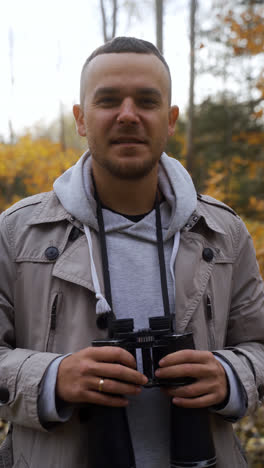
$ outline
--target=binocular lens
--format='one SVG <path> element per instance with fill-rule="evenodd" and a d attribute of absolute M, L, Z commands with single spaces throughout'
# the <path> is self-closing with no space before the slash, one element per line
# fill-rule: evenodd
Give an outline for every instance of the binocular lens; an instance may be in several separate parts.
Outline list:
<path fill-rule="evenodd" d="M 200 468 L 212 468 L 216 467 L 216 462 L 215 451 L 210 426 L 208 410 L 203 408 L 199 409 L 183 408 L 171 404 L 171 468 L 187 468 L 191 467 Z"/>

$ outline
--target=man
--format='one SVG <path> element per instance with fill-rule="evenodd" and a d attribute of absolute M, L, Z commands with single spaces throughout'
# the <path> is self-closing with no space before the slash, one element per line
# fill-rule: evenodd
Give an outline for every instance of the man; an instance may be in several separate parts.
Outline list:
<path fill-rule="evenodd" d="M 263 359 L 264 293 L 252 242 L 242 221 L 231 209 L 209 197 L 197 196 L 190 177 L 179 163 L 163 153 L 168 136 L 174 133 L 179 108 L 170 105 L 171 81 L 168 66 L 156 48 L 148 42 L 132 38 L 116 38 L 95 51 L 85 63 L 81 77 L 80 105 L 75 105 L 73 109 L 79 134 L 87 138 L 89 149 L 76 164 L 56 181 L 52 192 L 31 197 L 16 204 L 1 216 L 0 303 L 1 324 L 0 337 L 0 416 L 12 422 L 12 429 L 2 449 L 2 459 L 9 456 L 10 466 L 39 468 L 113 466 L 125 467 L 124 461 L 102 465 L 94 457 L 110 457 L 109 438 L 114 442 L 121 436 L 119 422 L 110 424 L 106 414 L 127 414 L 133 447 L 131 466 L 147 468 L 169 468 L 170 464 L 169 429 L 170 407 L 209 411 L 217 462 L 198 465 L 222 468 L 240 468 L 248 465 L 232 430 L 232 422 L 256 409 L 262 400 L 264 391 Z M 128 350 L 106 343 L 99 347 L 91 346 L 94 339 L 108 340 L 109 329 L 117 319 L 133 318 L 135 330 L 147 328 L 149 317 L 163 317 L 165 309 L 172 319 L 173 331 L 179 334 L 192 332 L 195 349 L 185 349 L 167 354 L 160 362 L 155 376 L 160 380 L 193 378 L 188 385 L 145 388 L 147 381 L 138 355 L 138 370 L 135 359 Z M 92 445 L 99 433 L 98 447 Z M 187 453 L 191 440 L 186 440 Z"/>

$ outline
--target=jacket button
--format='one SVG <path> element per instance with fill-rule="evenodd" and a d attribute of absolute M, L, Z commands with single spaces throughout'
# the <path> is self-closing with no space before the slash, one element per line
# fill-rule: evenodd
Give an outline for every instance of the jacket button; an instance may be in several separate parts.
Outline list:
<path fill-rule="evenodd" d="M 210 248 L 204 248 L 202 255 L 203 259 L 207 262 L 211 262 L 214 256 L 214 253 L 212 249 Z"/>
<path fill-rule="evenodd" d="M 48 260 L 56 260 L 59 255 L 59 251 L 56 247 L 52 246 L 50 247 L 48 247 L 45 251 L 45 255 Z"/>
<path fill-rule="evenodd" d="M 9 390 L 5 387 L 0 387 L 0 403 L 4 404 L 8 402 L 10 395 Z"/>

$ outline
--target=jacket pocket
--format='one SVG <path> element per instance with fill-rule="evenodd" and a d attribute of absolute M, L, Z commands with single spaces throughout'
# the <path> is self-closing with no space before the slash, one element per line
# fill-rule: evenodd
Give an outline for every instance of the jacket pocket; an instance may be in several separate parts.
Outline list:
<path fill-rule="evenodd" d="M 209 350 L 214 350 L 216 345 L 215 338 L 214 316 L 214 309 L 212 297 L 210 294 L 206 294 L 205 299 L 204 309 L 205 311 L 205 320 L 207 325 L 208 333 L 208 346 Z"/>
<path fill-rule="evenodd" d="M 52 299 L 51 304 L 50 313 L 49 326 L 49 330 L 46 348 L 46 351 L 53 351 L 53 347 L 54 341 L 55 336 L 58 323 L 58 316 L 61 309 L 62 301 L 62 293 L 60 292 L 56 292 Z"/>

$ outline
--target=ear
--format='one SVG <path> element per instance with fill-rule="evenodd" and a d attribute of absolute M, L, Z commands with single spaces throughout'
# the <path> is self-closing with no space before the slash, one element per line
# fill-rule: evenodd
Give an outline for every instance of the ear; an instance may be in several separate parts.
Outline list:
<path fill-rule="evenodd" d="M 73 108 L 73 112 L 76 123 L 77 130 L 80 136 L 86 136 L 86 130 L 84 120 L 84 114 L 82 109 L 80 105 L 74 105 Z"/>
<path fill-rule="evenodd" d="M 168 135 L 171 136 L 174 134 L 177 120 L 179 115 L 179 110 L 178 106 L 172 106 L 169 111 L 169 122 L 168 131 Z"/>

